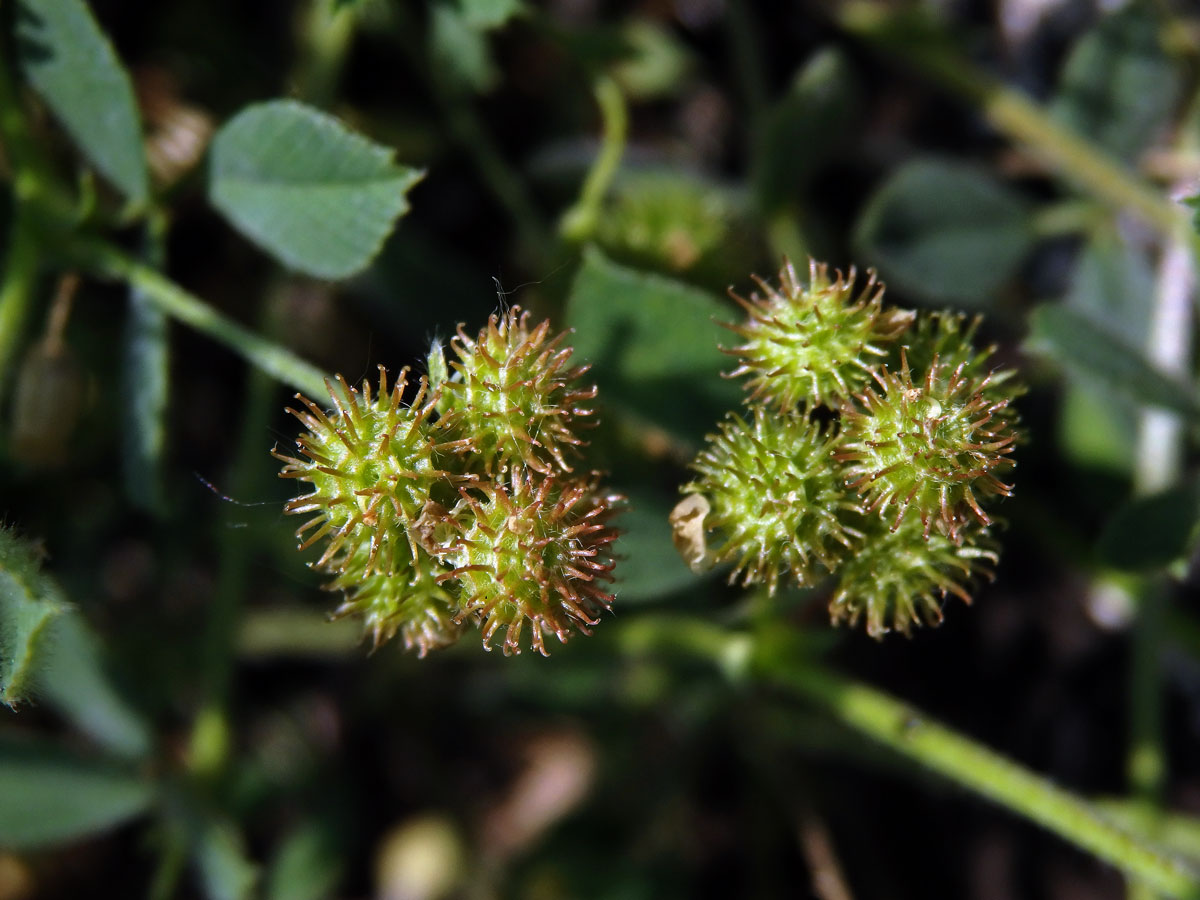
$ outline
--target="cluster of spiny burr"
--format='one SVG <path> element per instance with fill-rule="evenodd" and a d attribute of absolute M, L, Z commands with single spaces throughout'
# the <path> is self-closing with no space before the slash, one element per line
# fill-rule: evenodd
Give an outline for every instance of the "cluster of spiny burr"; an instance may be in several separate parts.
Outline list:
<path fill-rule="evenodd" d="M 602 492 L 596 473 L 576 474 L 568 461 L 583 443 L 575 432 L 589 420 L 596 389 L 580 383 L 587 367 L 572 367 L 564 333 L 551 338 L 548 320 L 531 327 L 528 313 L 514 306 L 472 338 L 460 326 L 448 349 L 435 343 L 427 360 L 428 374 L 410 387 L 407 368 L 390 384 L 382 366 L 376 390 L 368 381 L 355 390 L 340 377 L 329 386 L 332 411 L 298 395 L 302 410 L 290 410 L 308 430 L 297 440 L 298 456 L 275 454 L 285 464 L 280 475 L 310 483 L 311 491 L 288 502 L 286 512 L 311 515 L 296 533 L 302 550 L 326 541 L 314 566 L 334 575 L 327 587 L 345 598 L 334 615 L 360 614 L 376 644 L 398 635 L 420 654 L 455 642 L 468 623 L 481 626 L 485 648 L 502 632 L 504 653 L 520 653 L 525 633 L 530 646 L 545 655 L 547 634 L 564 643 L 574 631 L 586 632 L 611 605 L 611 518 L 621 498 Z"/>
<path fill-rule="evenodd" d="M 942 602 L 949 593 L 969 602 L 971 582 L 989 576 L 998 556 L 986 503 L 1012 492 L 1005 480 L 1017 434 L 1012 400 L 1021 392 L 1012 371 L 991 368 L 993 348 L 978 350 L 971 344 L 979 322 L 951 312 L 916 312 L 883 305 L 884 288 L 871 273 L 860 290 L 852 268 L 846 278 L 813 261 L 806 285 L 786 263 L 777 287 L 757 278 L 758 291 L 747 299 L 733 295 L 748 315 L 744 322 L 728 326 L 741 341 L 726 351 L 740 358 L 732 376 L 747 376 L 749 415 L 730 414 L 692 464 L 696 475 L 672 517 L 677 546 L 693 569 L 732 563 L 731 582 L 764 583 L 772 593 L 782 581 L 805 587 L 836 577 L 829 609 L 834 622 L 864 623 L 873 637 L 942 621 Z"/>

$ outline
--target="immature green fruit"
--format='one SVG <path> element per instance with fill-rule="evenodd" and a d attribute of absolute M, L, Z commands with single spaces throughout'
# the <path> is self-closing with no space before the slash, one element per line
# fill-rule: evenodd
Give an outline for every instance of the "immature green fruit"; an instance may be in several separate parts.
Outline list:
<path fill-rule="evenodd" d="M 549 320 L 530 328 L 529 314 L 514 306 L 507 314 L 491 316 L 487 326 L 473 339 L 460 327 L 449 345 L 457 359 L 449 361 L 449 377 L 442 349 L 436 345 L 430 355 L 429 369 L 440 382 L 441 394 L 436 403 L 437 412 L 454 415 L 457 428 L 489 474 L 496 474 L 521 463 L 543 474 L 572 470 L 563 455 L 584 443 L 574 434 L 575 418 L 591 416 L 591 409 L 578 405 L 595 399 L 596 387 L 577 384 L 587 366 L 570 367 L 571 348 L 561 346 L 566 332 L 547 340 Z"/>
<path fill-rule="evenodd" d="M 430 397 L 423 378 L 411 406 L 403 402 L 408 369 L 402 370 L 389 391 L 386 371 L 380 366 L 378 393 L 373 395 L 370 383 L 364 380 L 361 393 L 338 377 L 336 385 L 327 382 L 334 410 L 328 414 L 306 397 L 296 395 L 307 411 L 288 410 L 309 430 L 297 440 L 300 457 L 273 454 L 285 464 L 280 477 L 309 482 L 313 491 L 287 502 L 284 511 L 290 514 L 316 513 L 296 531 L 302 551 L 325 538 L 329 541 L 315 566 L 340 572 L 343 562 L 364 545 L 370 547 L 362 570 L 368 574 L 391 571 L 395 560 L 409 551 L 395 540 L 420 517 L 428 502 L 439 494 L 449 502 L 455 493 L 453 485 L 465 479 L 442 467 L 465 449 L 466 441 L 448 439 L 448 420 L 431 423 L 436 397 Z"/>
<path fill-rule="evenodd" d="M 960 531 L 960 544 L 936 532 L 925 536 L 919 518 L 907 517 L 893 530 L 876 517 L 864 525 L 867 535 L 860 549 L 846 560 L 839 572 L 838 585 L 831 599 L 829 610 L 834 624 L 845 622 L 854 627 L 863 618 L 868 634 L 877 640 L 893 629 L 909 636 L 913 625 L 937 625 L 943 620 L 942 606 L 947 594 L 953 594 L 969 604 L 972 599 L 968 589 L 972 581 L 980 577 L 992 578 L 992 567 L 998 560 L 997 545 L 982 526 L 970 525 Z"/>
<path fill-rule="evenodd" d="M 994 368 L 992 357 L 997 349 L 994 345 L 981 349 L 974 347 L 972 341 L 982 320 L 979 315 L 972 318 L 950 311 L 921 312 L 914 325 L 894 347 L 887 367 L 898 370 L 901 366 L 900 351 L 904 351 L 910 372 L 929 372 L 936 367 L 939 379 L 946 381 L 958 371 L 960 378 L 977 380 L 986 399 L 994 403 L 1008 399 L 1010 403 L 997 409 L 997 414 L 1015 421 L 1016 413 L 1011 401 L 1023 393 L 1023 388 L 1015 382 L 1015 370 Z"/>
<path fill-rule="evenodd" d="M 971 515 L 985 526 L 991 521 L 980 505 L 980 498 L 1009 495 L 1012 488 L 998 477 L 1014 466 L 1009 458 L 1015 439 L 1007 395 L 999 400 L 990 388 L 990 374 L 980 378 L 966 375 L 965 361 L 951 371 L 936 358 L 921 380 L 914 384 L 903 350 L 899 373 L 883 368 L 874 375 L 878 384 L 857 397 L 862 409 L 843 407 L 843 442 L 835 458 L 846 463 L 845 475 L 847 486 L 863 495 L 868 507 L 888 519 L 894 531 L 910 513 L 921 522 L 924 535 L 929 537 L 933 524 L 952 541 L 958 542 Z"/>
<path fill-rule="evenodd" d="M 453 644 L 462 632 L 461 624 L 456 621 L 457 608 L 453 596 L 436 580 L 445 571 L 438 561 L 418 546 L 409 545 L 406 533 L 396 532 L 390 542 L 399 550 L 386 569 L 370 558 L 370 544 L 360 545 L 342 560 L 333 580 L 325 586 L 327 590 L 344 592 L 343 602 L 334 613 L 335 618 L 351 615 L 361 616 L 375 647 L 399 634 L 406 649 L 415 649 L 419 657 L 424 657 L 428 651 Z"/>
<path fill-rule="evenodd" d="M 670 169 L 657 169 L 626 176 L 615 185 L 611 199 L 597 225 L 596 239 L 608 255 L 618 260 L 627 260 L 639 266 L 674 272 L 690 271 L 707 258 L 710 262 L 731 244 L 730 233 L 737 220 L 738 210 L 729 193 L 715 186 Z"/>
<path fill-rule="evenodd" d="M 448 420 L 433 421 L 434 402 L 423 379 L 410 406 L 403 401 L 408 371 L 403 369 L 389 390 L 386 371 L 381 366 L 377 394 L 366 381 L 359 392 L 340 379 L 328 385 L 334 410 L 327 413 L 309 399 L 297 395 L 306 411 L 290 410 L 309 430 L 298 439 L 299 456 L 273 454 L 285 464 L 280 476 L 310 482 L 312 491 L 289 502 L 284 511 L 294 514 L 316 513 L 296 531 L 304 550 L 325 539 L 329 542 L 313 565 L 335 576 L 325 588 L 343 592 L 345 600 L 334 615 L 359 614 L 376 645 L 400 633 L 405 645 L 423 655 L 429 650 L 452 642 L 458 636 L 451 596 L 436 580 L 445 569 L 430 552 L 437 523 L 438 498 L 451 503 L 459 486 L 472 478 L 459 473 L 464 442 L 448 438 Z"/>
<path fill-rule="evenodd" d="M 750 316 L 744 324 L 725 325 L 743 340 L 743 344 L 725 351 L 742 359 L 730 376 L 749 375 L 750 402 L 759 401 L 788 411 L 800 403 L 832 406 L 851 397 L 868 383 L 872 370 L 887 354 L 886 346 L 905 332 L 915 317 L 911 311 L 882 307 L 883 286 L 870 271 L 866 285 L 856 294 L 854 268 L 845 279 L 839 271 L 831 282 L 826 265 L 810 261 L 808 286 L 801 284 L 790 262 L 780 271 L 778 290 L 759 278 L 755 280 L 765 296 L 754 294 L 748 299 L 731 294 Z"/>
<path fill-rule="evenodd" d="M 729 582 L 742 578 L 743 584 L 764 583 L 773 594 L 781 579 L 789 578 L 800 586 L 810 585 L 837 566 L 856 546 L 862 533 L 844 523 L 859 512 L 858 504 L 846 491 L 833 457 L 839 440 L 801 413 L 778 414 L 755 405 L 750 423 L 734 413 L 729 414 L 692 464 L 699 476 L 682 490 L 689 495 L 672 516 L 676 542 L 694 569 L 727 562 L 735 563 Z M 697 544 L 693 496 L 703 497 L 706 504 L 698 508 L 703 517 L 703 530 L 716 530 L 720 536 L 718 546 L 704 555 L 692 549 Z"/>
<path fill-rule="evenodd" d="M 462 489 L 462 499 L 450 514 L 455 532 L 443 556 L 451 570 L 438 578 L 456 594 L 460 615 L 480 622 L 485 649 L 499 630 L 504 628 L 504 654 L 520 653 L 523 633 L 528 625 L 531 648 L 547 656 L 544 637 L 548 633 L 565 643 L 573 631 L 588 633 L 588 627 L 597 624 L 599 615 L 610 608 L 614 597 L 604 589 L 613 568 L 610 546 L 617 534 L 607 523 L 621 497 L 599 495 L 594 481 L 535 476 L 527 471 L 505 481 L 488 482 Z"/>

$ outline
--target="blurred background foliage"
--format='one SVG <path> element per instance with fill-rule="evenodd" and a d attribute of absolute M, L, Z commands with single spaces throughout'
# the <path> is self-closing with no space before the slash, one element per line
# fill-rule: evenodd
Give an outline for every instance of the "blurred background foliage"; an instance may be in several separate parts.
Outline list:
<path fill-rule="evenodd" d="M 394 370 L 505 304 L 518 303 L 566 328 L 601 391 L 589 458 L 627 497 L 614 616 L 550 657 L 485 655 L 472 640 L 420 661 L 389 645 L 369 654 L 354 623 L 322 621 L 330 607 L 281 513 L 290 491 L 267 452 L 294 440 L 287 388 L 210 337 L 164 316 L 152 278 L 121 285 L 46 251 L 24 318 L 0 318 L 4 379 L 0 517 L 24 540 L 0 547 L 6 701 L 21 697 L 19 647 L 45 640 L 31 697 L 0 717 L 0 900 L 40 897 L 650 898 L 740 896 L 1038 898 L 1154 896 L 1032 823 L 955 790 L 819 711 L 690 650 L 689 624 L 789 637 L 788 652 L 873 682 L 1070 790 L 1104 801 L 1111 817 L 1200 863 L 1200 618 L 1190 560 L 1199 510 L 1192 439 L 1200 416 L 1192 354 L 1196 240 L 1181 212 L 1199 177 L 1200 16 L 1186 0 L 930 0 L 922 3 L 549 0 L 298 0 L 4 3 L 6 59 L 40 99 L 22 94 L 40 161 L 73 189 L 77 220 L 269 341 L 353 382 L 381 363 Z M 739 395 L 719 347 L 738 309 L 725 295 L 808 255 L 840 267 L 877 267 L 893 303 L 985 313 L 983 337 L 1034 386 L 1019 406 L 1027 426 L 997 579 L 967 608 L 951 602 L 943 627 L 881 642 L 827 626 L 822 590 L 765 596 L 691 574 L 673 550 L 667 519 L 693 452 Z M 253 173 L 322 171 L 326 162 L 386 186 L 309 206 Z M 27 207 L 9 130 L 1 227 L 12 283 Z M 68 34 L 95 77 L 60 70 L 41 43 Z M 291 134 L 325 129 L 321 152 L 287 155 Z M 137 107 L 112 102 L 122 94 L 116 58 L 130 71 Z M 371 144 L 313 117 L 311 108 L 334 115 Z M 116 53 L 89 30 L 88 7 Z M 121 144 L 142 128 L 142 149 Z"/>

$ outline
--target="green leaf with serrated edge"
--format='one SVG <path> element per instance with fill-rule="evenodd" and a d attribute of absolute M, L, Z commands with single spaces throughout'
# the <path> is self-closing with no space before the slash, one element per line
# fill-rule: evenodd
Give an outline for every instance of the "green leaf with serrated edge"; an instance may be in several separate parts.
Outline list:
<path fill-rule="evenodd" d="M 266 877 L 265 900 L 321 900 L 334 895 L 343 867 L 338 838 L 332 827 L 324 822 L 313 820 L 290 833 L 284 840 L 272 862 Z"/>
<path fill-rule="evenodd" d="M 11 707 L 26 699 L 46 661 L 48 640 L 53 622 L 71 608 L 58 586 L 40 571 L 40 561 L 36 549 L 4 529 L 0 529 L 0 700 Z"/>
<path fill-rule="evenodd" d="M 1125 570 L 1140 571 L 1160 569 L 1187 555 L 1195 541 L 1197 526 L 1200 521 L 1200 484 L 1191 481 L 1152 495 L 1131 500 L 1116 511 L 1106 525 L 1097 545 L 1097 556 L 1106 564 Z"/>
<path fill-rule="evenodd" d="M 397 218 L 409 209 L 406 193 L 424 176 L 421 171 L 395 164 L 392 151 L 351 131 L 334 118 L 298 102 L 283 100 L 254 105 L 243 110 L 219 130 L 212 143 L 209 176 L 209 199 L 235 227 L 291 269 L 312 276 L 333 279 L 348 277 L 368 266 L 391 231 Z"/>
<path fill-rule="evenodd" d="M 25 740 L 13 735 L 0 735 L 0 841 L 0 848 L 21 850 L 59 844 L 103 832 L 145 812 L 156 799 L 156 786 L 143 775 L 115 762 L 88 758 L 58 744 L 43 740 Z"/>
<path fill-rule="evenodd" d="M 717 418 L 741 400 L 740 387 L 720 375 L 732 367 L 732 359 L 718 349 L 722 342 L 729 344 L 734 336 L 717 324 L 717 320 L 734 321 L 738 311 L 705 292 L 661 276 L 647 274 L 615 264 L 594 249 L 587 250 L 567 301 L 567 323 L 576 330 L 572 338 L 577 360 L 590 363 L 604 402 L 625 408 L 673 434 L 698 443 Z"/>
<path fill-rule="evenodd" d="M 1200 407 L 1195 392 L 1189 385 L 1166 376 L 1149 365 L 1139 351 L 1105 329 L 1080 312 L 1058 304 L 1044 304 L 1034 309 L 1030 317 L 1031 330 L 1025 346 L 1028 351 L 1091 378 L 1111 389 L 1138 402 L 1182 413 L 1200 420 Z"/>
<path fill-rule="evenodd" d="M 1161 43 L 1162 24 L 1149 3 L 1134 1 L 1121 10 L 1104 17 L 1076 42 L 1062 71 L 1059 84 L 1047 108 L 1054 118 L 1119 158 L 1131 161 L 1160 135 L 1169 122 L 1179 94 L 1181 75 Z"/>
<path fill-rule="evenodd" d="M 760 208 L 769 211 L 800 202 L 800 193 L 822 166 L 832 159 L 860 117 L 862 105 L 860 87 L 850 61 L 839 49 L 825 48 L 814 53 L 796 75 L 788 92 L 767 112 L 753 167 L 753 183 Z"/>
<path fill-rule="evenodd" d="M 87 4 L 79 0 L 19 0 L 16 18 L 17 55 L 21 71 L 92 164 L 133 203 L 144 203 L 149 194 L 149 183 L 142 141 L 142 130 L 130 78 L 94 19 Z"/>
<path fill-rule="evenodd" d="M 865 262 L 878 267 L 881 276 L 891 287 L 901 289 L 914 299 L 932 303 L 979 307 L 987 304 L 1007 281 L 1013 278 L 1035 239 L 1024 199 L 982 171 L 958 162 L 924 159 L 908 163 L 884 183 L 867 204 L 856 228 L 855 242 Z"/>
<path fill-rule="evenodd" d="M 51 627 L 46 650 L 46 662 L 37 679 L 37 694 L 41 700 L 53 707 L 76 727 L 115 756 L 131 759 L 142 759 L 149 755 L 152 747 L 151 731 L 146 721 L 128 704 L 115 687 L 105 665 L 99 640 L 75 610 L 57 618 Z"/>

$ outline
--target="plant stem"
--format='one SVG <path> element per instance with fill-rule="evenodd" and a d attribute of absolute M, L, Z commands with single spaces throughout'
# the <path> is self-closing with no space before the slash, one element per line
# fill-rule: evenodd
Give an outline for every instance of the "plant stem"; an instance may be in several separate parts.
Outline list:
<path fill-rule="evenodd" d="M 34 303 L 40 261 L 39 240 L 26 206 L 18 198 L 18 207 L 10 227 L 9 240 L 0 287 L 0 398 L 5 394 L 4 387 L 25 334 Z"/>
<path fill-rule="evenodd" d="M 1140 592 L 1137 616 L 1133 628 L 1129 698 L 1131 738 L 1126 767 L 1130 788 L 1152 836 L 1161 825 L 1163 797 L 1167 776 L 1163 729 L 1164 678 L 1160 658 L 1166 635 L 1166 613 L 1170 599 L 1167 575 L 1146 579 Z M 1164 242 L 1145 349 L 1148 362 L 1170 377 L 1189 379 L 1196 275 L 1193 257 L 1184 241 L 1176 237 Z M 1140 412 L 1133 489 L 1139 495 L 1151 494 L 1177 483 L 1183 474 L 1184 424 L 1177 412 L 1147 407 Z M 1153 894 L 1143 885 L 1132 884 L 1129 891 L 1130 900 L 1151 900 Z"/>
<path fill-rule="evenodd" d="M 769 684 L 816 704 L 837 721 L 967 789 L 1037 823 L 1155 889 L 1174 897 L 1200 900 L 1200 871 L 1114 824 L 1093 805 L 981 745 L 928 718 L 923 712 L 867 685 L 840 676 L 806 660 L 813 658 L 813 648 L 801 633 L 780 634 L 776 625 L 758 639 L 744 632 L 732 632 L 699 618 L 680 616 L 644 616 L 626 623 L 618 636 L 619 648 L 627 654 L 679 651 L 707 659 L 719 667 L 734 684 Z"/>
<path fill-rule="evenodd" d="M 0 41 L 0 133 L 13 173 L 13 194 L 15 209 L 9 230 L 8 245 L 0 288 L 0 397 L 28 323 L 35 292 L 41 254 L 32 202 L 40 190 L 42 162 L 30 135 L 8 60 L 3 56 L 4 46 Z"/>
<path fill-rule="evenodd" d="M 74 264 L 95 275 L 123 280 L 138 290 L 166 314 L 223 344 L 255 366 L 283 383 L 312 396 L 321 397 L 326 394 L 325 373 L 280 345 L 261 336 L 239 324 L 180 287 L 153 268 L 131 257 L 115 247 L 101 240 L 81 238 L 74 241 L 65 248 L 66 257 Z"/>
<path fill-rule="evenodd" d="M 1115 210 L 1132 212 L 1172 240 L 1186 229 L 1187 214 L 1180 206 L 1080 136 L 1059 124 L 1023 93 L 978 70 L 926 22 L 905 21 L 876 0 L 854 0 L 839 7 L 839 25 L 895 56 L 947 89 L 974 104 L 997 130 L 1029 149 L 1060 176 L 1075 183 Z M 1200 244 L 1193 236 L 1192 247 Z"/>
<path fill-rule="evenodd" d="M 122 389 L 126 397 L 126 426 L 123 430 L 122 466 L 126 492 L 133 504 L 154 516 L 162 516 L 167 508 L 162 460 L 166 445 L 166 419 L 170 390 L 170 356 L 168 340 L 168 319 L 163 311 L 139 289 L 133 286 L 130 290 L 121 372 Z M 164 211 L 152 209 L 146 223 L 141 254 L 146 264 L 160 270 L 165 263 L 168 220 Z"/>
<path fill-rule="evenodd" d="M 810 665 L 768 660 L 762 671 L 768 681 L 823 707 L 833 717 L 899 753 L 913 759 L 946 778 L 1033 821 L 1117 867 L 1130 876 L 1172 897 L 1200 898 L 1200 872 L 1150 846 L 1106 819 L 1094 806 L 982 746 L 927 718 L 921 711 L 867 685 L 846 679 Z"/>
<path fill-rule="evenodd" d="M 603 201 L 617 170 L 624 151 L 628 130 L 628 114 L 623 97 L 617 84 L 610 78 L 603 76 L 598 78 L 593 91 L 602 116 L 602 144 L 596 159 L 583 184 L 578 201 L 564 214 L 560 226 L 560 233 L 565 239 L 578 243 L 588 240 L 592 235 L 600 218 Z"/>

